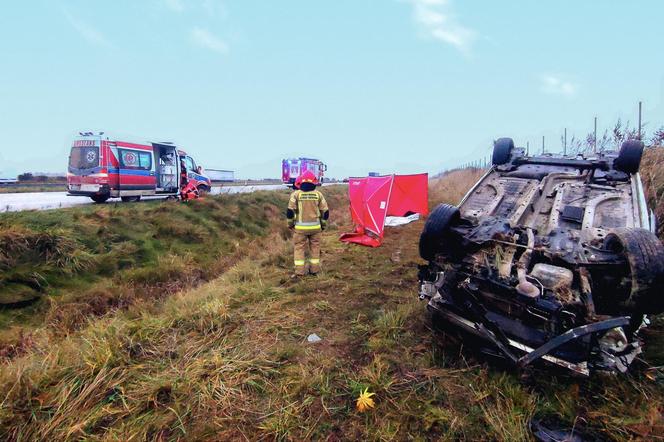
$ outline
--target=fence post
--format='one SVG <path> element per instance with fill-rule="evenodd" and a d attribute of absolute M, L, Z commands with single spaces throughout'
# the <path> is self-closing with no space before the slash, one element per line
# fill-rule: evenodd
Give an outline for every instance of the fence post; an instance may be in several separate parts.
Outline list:
<path fill-rule="evenodd" d="M 594 120 L 594 136 L 593 151 L 594 155 L 597 151 L 597 118 L 595 115 Z"/>

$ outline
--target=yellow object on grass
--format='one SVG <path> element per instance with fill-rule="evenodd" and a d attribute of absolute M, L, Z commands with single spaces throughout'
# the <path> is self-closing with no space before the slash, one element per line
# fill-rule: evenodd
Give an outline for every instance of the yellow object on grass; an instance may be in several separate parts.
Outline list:
<path fill-rule="evenodd" d="M 359 412 L 363 412 L 371 408 L 375 408 L 375 402 L 371 397 L 375 395 L 375 393 L 369 393 L 368 388 L 364 388 L 366 389 L 361 393 L 357 399 L 356 403 L 356 407 Z"/>

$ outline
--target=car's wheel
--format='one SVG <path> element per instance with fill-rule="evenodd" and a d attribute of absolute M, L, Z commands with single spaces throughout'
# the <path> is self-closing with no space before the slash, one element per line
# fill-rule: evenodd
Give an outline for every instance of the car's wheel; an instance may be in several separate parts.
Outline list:
<path fill-rule="evenodd" d="M 122 202 L 136 202 L 140 201 L 141 197 L 139 196 L 125 196 L 121 197 L 121 199 Z"/>
<path fill-rule="evenodd" d="M 432 211 L 427 220 L 420 236 L 419 245 L 419 252 L 421 257 L 426 260 L 430 261 L 434 260 L 437 254 L 445 252 L 446 241 L 449 237 L 449 228 L 457 222 L 460 218 L 460 213 L 458 208 L 452 205 L 446 204 L 440 204 Z"/>
<path fill-rule="evenodd" d="M 198 191 L 201 196 L 205 194 L 209 193 L 210 189 L 208 186 L 204 185 L 199 185 L 197 188 Z"/>
<path fill-rule="evenodd" d="M 512 152 L 514 148 L 514 142 L 512 138 L 500 138 L 494 142 L 494 145 L 492 159 L 492 164 L 496 165 L 500 165 L 505 164 L 509 162 Z"/>
<path fill-rule="evenodd" d="M 644 148 L 644 143 L 639 140 L 629 140 L 622 143 L 619 154 L 614 163 L 614 167 L 618 170 L 631 174 L 638 172 Z"/>
<path fill-rule="evenodd" d="M 607 235 L 605 242 L 605 248 L 624 257 L 627 261 L 629 268 L 629 290 L 628 297 L 621 303 L 626 307 L 638 313 L 657 314 L 664 312 L 664 294 L 660 293 L 664 285 L 664 247 L 658 238 L 650 231 L 643 229 L 619 228 Z"/>
<path fill-rule="evenodd" d="M 107 195 L 94 195 L 90 197 L 95 203 L 100 204 L 105 203 L 109 198 L 109 196 Z"/>

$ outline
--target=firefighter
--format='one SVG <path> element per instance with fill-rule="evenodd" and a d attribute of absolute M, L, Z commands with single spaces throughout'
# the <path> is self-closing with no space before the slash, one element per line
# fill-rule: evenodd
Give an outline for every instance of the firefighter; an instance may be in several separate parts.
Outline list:
<path fill-rule="evenodd" d="M 295 184 L 296 190 L 291 194 L 286 214 L 289 228 L 294 230 L 293 238 L 294 242 L 294 258 L 295 276 L 304 276 L 307 272 L 307 264 L 309 264 L 308 272 L 315 276 L 320 270 L 320 252 L 321 232 L 326 228 L 329 217 L 329 209 L 326 201 L 322 193 L 315 189 L 318 181 L 315 175 L 311 171 L 307 171 L 298 178 Z M 309 260 L 305 259 L 307 245 L 310 249 Z"/>

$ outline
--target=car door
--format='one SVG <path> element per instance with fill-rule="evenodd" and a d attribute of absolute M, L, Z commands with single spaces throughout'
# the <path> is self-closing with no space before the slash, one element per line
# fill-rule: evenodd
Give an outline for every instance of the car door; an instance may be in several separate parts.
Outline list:
<path fill-rule="evenodd" d="M 189 180 L 199 181 L 198 179 L 198 175 L 196 169 L 196 165 L 194 161 L 191 157 L 187 155 L 184 158 L 185 165 L 187 170 L 187 176 Z"/>

